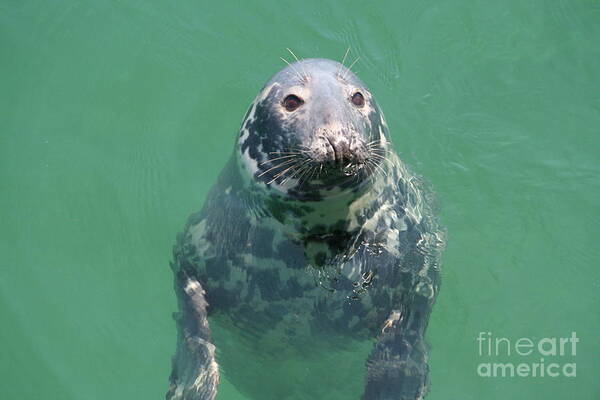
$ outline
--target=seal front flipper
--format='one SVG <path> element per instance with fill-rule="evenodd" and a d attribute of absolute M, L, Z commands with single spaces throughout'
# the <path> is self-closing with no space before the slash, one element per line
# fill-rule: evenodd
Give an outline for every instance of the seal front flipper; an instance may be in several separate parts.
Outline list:
<path fill-rule="evenodd" d="M 215 347 L 211 342 L 211 334 L 207 318 L 207 303 L 205 299 L 205 293 L 199 281 L 182 269 L 176 272 L 176 289 L 180 310 L 176 317 L 178 329 L 178 338 L 177 349 L 173 361 L 169 390 L 166 396 L 166 400 L 212 400 L 216 397 L 219 380 L 218 366 L 215 360 Z"/>
<path fill-rule="evenodd" d="M 430 307 L 424 299 L 420 299 L 424 304 L 413 304 L 391 312 L 389 317 L 384 323 L 381 330 L 381 334 L 366 363 L 366 385 L 362 400 L 414 400 L 421 399 L 426 395 L 428 382 L 427 347 L 424 341 L 424 334 L 425 328 L 423 314 L 429 315 Z"/>

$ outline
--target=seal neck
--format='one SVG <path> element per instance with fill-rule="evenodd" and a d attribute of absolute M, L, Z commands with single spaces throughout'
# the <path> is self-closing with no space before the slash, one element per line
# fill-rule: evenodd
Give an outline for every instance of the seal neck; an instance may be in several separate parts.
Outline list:
<path fill-rule="evenodd" d="M 347 192 L 331 197 L 327 197 L 317 201 L 300 201 L 279 196 L 268 196 L 262 204 L 268 215 L 279 222 L 279 229 L 288 237 L 302 245 L 306 259 L 307 265 L 320 269 L 337 264 L 341 260 L 349 260 L 355 252 L 357 248 L 363 241 L 363 228 L 369 225 L 368 220 L 377 210 L 382 209 L 386 200 L 381 194 L 385 186 L 380 178 L 371 184 L 363 186 L 363 190 L 359 192 Z"/>
<path fill-rule="evenodd" d="M 238 158 L 232 159 L 228 171 L 236 176 L 232 179 L 227 179 L 227 185 L 236 184 L 221 188 L 235 202 L 243 205 L 245 212 L 254 224 L 276 230 L 294 242 L 302 246 L 308 264 L 320 269 L 337 263 L 341 257 L 346 260 L 351 258 L 361 244 L 366 241 L 373 244 L 386 238 L 377 233 L 386 229 L 381 223 L 388 223 L 381 213 L 395 208 L 397 202 L 404 202 L 407 197 L 404 181 L 407 175 L 402 170 L 402 165 L 393 153 L 390 162 L 381 165 L 381 173 L 372 176 L 365 185 L 360 185 L 360 190 L 342 192 L 315 200 L 300 200 L 268 187 L 252 178 L 251 174 L 241 168 Z"/>

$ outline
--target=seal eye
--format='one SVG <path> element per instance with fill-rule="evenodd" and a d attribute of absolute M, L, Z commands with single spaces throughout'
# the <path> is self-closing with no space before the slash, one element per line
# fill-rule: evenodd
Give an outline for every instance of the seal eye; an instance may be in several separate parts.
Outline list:
<path fill-rule="evenodd" d="M 302 99 L 295 95 L 287 95 L 283 101 L 283 105 L 287 111 L 291 112 L 295 110 L 301 106 L 304 102 Z"/>
<path fill-rule="evenodd" d="M 365 102 L 363 95 L 359 92 L 357 92 L 353 94 L 351 100 L 354 105 L 358 107 L 360 107 L 364 106 Z"/>

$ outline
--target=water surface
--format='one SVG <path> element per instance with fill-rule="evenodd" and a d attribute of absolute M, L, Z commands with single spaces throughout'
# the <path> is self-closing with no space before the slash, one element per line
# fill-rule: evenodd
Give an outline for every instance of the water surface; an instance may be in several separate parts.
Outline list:
<path fill-rule="evenodd" d="M 386 114 L 395 146 L 403 159 L 432 183 L 440 200 L 442 220 L 449 232 L 442 287 L 428 330 L 431 353 L 431 399 L 599 399 L 600 285 L 598 234 L 600 115 L 600 3 L 593 1 L 471 1 L 301 2 L 179 2 L 137 1 L 80 2 L 70 1 L 4 1 L 0 6 L 0 246 L 0 339 L 4 345 L 0 365 L 0 399 L 147 399 L 164 397 L 175 341 L 175 327 L 170 315 L 176 308 L 169 263 L 171 247 L 188 214 L 200 208 L 205 195 L 230 154 L 244 112 L 263 83 L 284 64 L 279 60 L 290 46 L 299 56 L 341 59 L 348 46 L 359 60 L 353 69 L 369 86 Z M 475 369 L 481 361 L 475 339 L 481 331 L 513 339 L 569 336 L 575 330 L 580 340 L 576 353 L 577 377 L 481 378 Z M 219 400 L 246 399 L 225 379 Z M 522 360 L 514 355 L 491 358 L 497 362 Z"/>

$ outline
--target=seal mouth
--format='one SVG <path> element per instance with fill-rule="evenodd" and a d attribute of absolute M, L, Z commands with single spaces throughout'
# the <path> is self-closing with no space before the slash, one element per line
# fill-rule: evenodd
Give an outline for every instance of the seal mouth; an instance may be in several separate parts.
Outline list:
<path fill-rule="evenodd" d="M 274 185 L 276 189 L 300 197 L 310 196 L 311 193 L 338 193 L 348 190 L 354 191 L 373 181 L 385 167 L 380 165 L 385 156 L 377 142 L 366 143 L 355 137 L 350 133 L 333 135 L 321 135 L 317 136 L 311 146 L 302 146 L 298 144 L 286 147 L 279 151 L 269 153 L 269 157 L 258 164 L 258 170 L 254 173 L 255 177 L 269 186 Z"/>
<path fill-rule="evenodd" d="M 349 163 L 345 165 L 342 169 L 343 174 L 346 176 L 352 176 L 356 175 L 363 169 L 365 164 L 364 163 L 360 163 L 356 162 L 358 163 Z"/>

